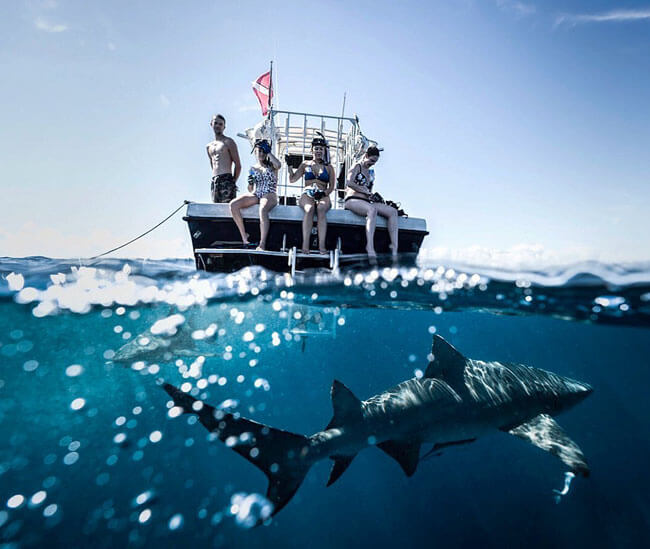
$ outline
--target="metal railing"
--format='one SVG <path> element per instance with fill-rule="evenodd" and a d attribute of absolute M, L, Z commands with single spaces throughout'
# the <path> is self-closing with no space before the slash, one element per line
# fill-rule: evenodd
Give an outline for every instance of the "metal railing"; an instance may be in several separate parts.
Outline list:
<path fill-rule="evenodd" d="M 355 146 L 360 135 L 358 120 L 354 118 L 275 110 L 271 110 L 269 116 L 274 154 L 283 162 L 278 177 L 278 192 L 281 202 L 292 203 L 295 198 L 296 202 L 304 187 L 304 177 L 294 183 L 290 182 L 287 166 L 283 159 L 287 155 L 300 157 L 301 161 L 311 158 L 311 141 L 320 131 L 328 142 L 330 158 L 337 180 L 331 206 L 337 209 L 343 207 L 343 198 L 344 190 L 338 188 L 338 178 L 342 168 L 345 181 L 355 159 Z"/>

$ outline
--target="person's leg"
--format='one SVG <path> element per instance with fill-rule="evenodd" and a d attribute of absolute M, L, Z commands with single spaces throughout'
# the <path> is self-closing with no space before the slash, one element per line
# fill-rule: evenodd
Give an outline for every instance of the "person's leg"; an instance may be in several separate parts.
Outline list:
<path fill-rule="evenodd" d="M 304 210 L 304 214 L 302 224 L 302 251 L 305 253 L 309 253 L 311 232 L 313 225 L 313 221 L 314 207 L 315 203 L 313 199 L 303 193 L 300 198 L 299 203 L 300 207 Z"/>
<path fill-rule="evenodd" d="M 259 210 L 260 218 L 260 232 L 261 236 L 259 245 L 257 250 L 266 250 L 266 241 L 268 234 L 270 224 L 269 213 L 277 204 L 278 200 L 276 193 L 270 193 L 263 196 L 260 200 L 260 206 Z"/>
<path fill-rule="evenodd" d="M 377 213 L 387 219 L 387 227 L 391 244 L 391 251 L 393 258 L 396 258 L 398 253 L 398 219 L 397 210 L 394 208 L 385 204 L 376 204 Z"/>
<path fill-rule="evenodd" d="M 241 235 L 242 241 L 245 245 L 248 244 L 248 235 L 245 230 L 243 218 L 240 210 L 242 209 L 258 203 L 259 199 L 255 195 L 247 194 L 233 200 L 229 203 L 230 211 L 234 221 Z"/>
<path fill-rule="evenodd" d="M 374 248 L 374 235 L 376 224 L 376 218 L 377 212 L 375 206 L 377 205 L 358 199 L 353 199 L 346 201 L 345 208 L 357 214 L 358 215 L 366 217 L 366 233 L 367 241 L 366 250 L 369 257 L 377 257 Z"/>
<path fill-rule="evenodd" d="M 322 255 L 327 253 L 326 244 L 327 222 L 327 212 L 331 207 L 331 203 L 329 197 L 326 197 L 320 201 L 317 206 L 317 212 L 318 216 L 317 221 L 318 233 L 319 247 L 319 251 Z"/>

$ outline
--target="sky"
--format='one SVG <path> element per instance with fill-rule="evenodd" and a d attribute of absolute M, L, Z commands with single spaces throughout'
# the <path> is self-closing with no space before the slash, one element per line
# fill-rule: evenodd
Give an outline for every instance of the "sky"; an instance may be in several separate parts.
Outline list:
<path fill-rule="evenodd" d="M 250 84 L 274 62 L 277 107 L 287 110 L 339 115 L 346 92 L 346 115 L 358 114 L 363 133 L 386 149 L 376 169 L 376 188 L 384 196 L 400 202 L 409 215 L 426 218 L 430 234 L 424 242 L 425 255 L 497 263 L 516 256 L 559 264 L 590 259 L 612 262 L 650 260 L 650 1 L 577 1 L 453 0 L 424 2 L 358 2 L 158 1 L 15 0 L 3 2 L 0 23 L 0 188 L 4 212 L 0 224 L 0 256 L 90 257 L 121 244 L 156 224 L 185 200 L 208 202 L 211 172 L 204 146 L 212 139 L 209 118 L 218 111 L 227 118 L 226 134 L 236 138 L 245 169 L 253 162 L 247 143 L 234 136 L 262 118 Z M 179 214 L 162 227 L 117 255 L 134 257 L 190 257 L 192 251 L 186 225 Z"/>

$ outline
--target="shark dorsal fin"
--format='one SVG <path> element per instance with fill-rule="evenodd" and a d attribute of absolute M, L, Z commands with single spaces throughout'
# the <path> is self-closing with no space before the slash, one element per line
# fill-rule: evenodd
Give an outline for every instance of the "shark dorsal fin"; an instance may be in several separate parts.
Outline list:
<path fill-rule="evenodd" d="M 389 440 L 378 444 L 376 446 L 396 460 L 402 468 L 407 477 L 411 476 L 415 473 L 419 460 L 420 446 L 420 442 L 407 442 L 393 441 Z"/>
<path fill-rule="evenodd" d="M 464 381 L 464 369 L 467 361 L 466 357 L 457 350 L 440 336 L 436 334 L 433 338 L 431 354 L 433 355 L 433 359 L 429 364 L 425 373 L 425 377 L 441 379 L 447 383 L 458 392 L 463 390 L 465 386 Z"/>
<path fill-rule="evenodd" d="M 334 380 L 331 388 L 331 395 L 333 410 L 333 415 L 332 419 L 325 430 L 333 428 L 339 427 L 345 423 L 353 422 L 361 419 L 362 413 L 362 406 L 361 402 L 344 384 L 337 380 Z"/>
<path fill-rule="evenodd" d="M 355 453 L 354 455 L 336 456 L 331 456 L 334 461 L 327 484 L 328 487 L 336 481 L 345 471 L 349 466 L 356 455 Z"/>

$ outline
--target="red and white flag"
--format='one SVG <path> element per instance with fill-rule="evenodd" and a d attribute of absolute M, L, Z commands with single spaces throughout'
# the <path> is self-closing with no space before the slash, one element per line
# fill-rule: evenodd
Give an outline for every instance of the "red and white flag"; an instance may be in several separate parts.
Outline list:
<path fill-rule="evenodd" d="M 257 98 L 260 104 L 263 116 L 266 116 L 272 101 L 273 95 L 271 76 L 271 72 L 269 71 L 261 75 L 253 84 L 253 91 Z"/>

